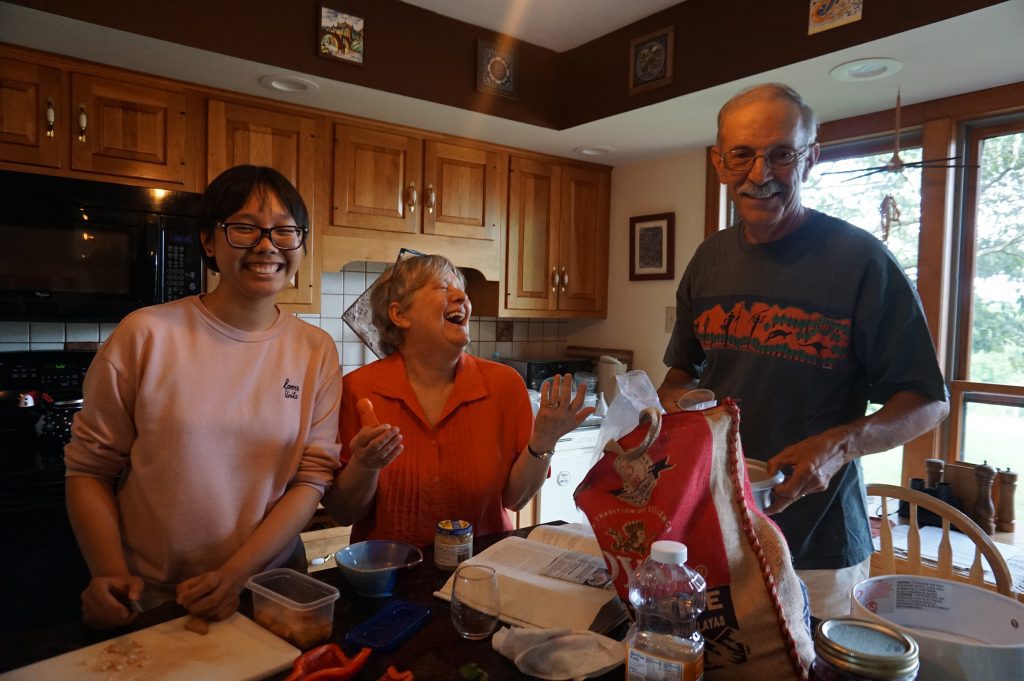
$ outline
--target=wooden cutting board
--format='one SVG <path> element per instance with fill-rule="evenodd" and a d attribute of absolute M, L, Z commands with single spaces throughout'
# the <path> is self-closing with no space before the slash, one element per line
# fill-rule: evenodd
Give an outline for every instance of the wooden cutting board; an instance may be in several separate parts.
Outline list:
<path fill-rule="evenodd" d="M 290 667 L 301 651 L 239 613 L 222 622 L 212 622 L 206 636 L 184 629 L 185 617 L 176 619 L 29 665 L 0 675 L 2 681 L 76 680 L 86 681 L 243 681 L 263 679 Z M 148 662 L 145 666 L 128 665 L 120 671 L 102 671 L 98 669 L 105 650 L 113 644 L 117 650 L 128 650 L 132 642 L 139 644 Z"/>

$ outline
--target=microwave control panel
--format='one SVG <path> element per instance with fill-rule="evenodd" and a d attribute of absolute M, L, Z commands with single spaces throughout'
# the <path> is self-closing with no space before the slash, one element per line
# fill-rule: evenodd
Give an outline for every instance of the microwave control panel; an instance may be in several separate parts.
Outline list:
<path fill-rule="evenodd" d="M 162 232 L 162 260 L 161 303 L 200 293 L 202 278 L 202 261 L 193 227 L 183 225 L 175 225 L 172 220 L 166 220 Z"/>

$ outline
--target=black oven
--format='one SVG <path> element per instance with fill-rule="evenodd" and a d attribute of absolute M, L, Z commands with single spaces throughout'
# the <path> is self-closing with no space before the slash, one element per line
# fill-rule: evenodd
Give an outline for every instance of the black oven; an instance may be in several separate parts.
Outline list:
<path fill-rule="evenodd" d="M 80 609 L 79 594 L 88 581 L 88 574 L 68 521 L 65 500 L 63 446 L 68 441 L 71 421 L 82 405 L 82 380 L 95 353 L 86 351 L 25 351 L 0 353 L 0 543 L 4 548 L 4 577 L 0 582 L 0 628 L 38 624 L 55 611 L 74 612 Z"/>
<path fill-rule="evenodd" d="M 0 171 L 0 320 L 115 322 L 134 309 L 200 292 L 202 281 L 201 253 L 196 234 L 198 194 L 30 174 Z"/>

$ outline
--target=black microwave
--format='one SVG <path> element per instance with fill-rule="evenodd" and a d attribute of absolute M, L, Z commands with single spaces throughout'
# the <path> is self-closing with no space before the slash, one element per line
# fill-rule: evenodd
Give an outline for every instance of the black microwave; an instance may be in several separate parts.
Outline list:
<path fill-rule="evenodd" d="M 38 175 L 0 171 L 0 320 L 115 322 L 134 309 L 201 292 L 203 269 L 197 230 L 199 194 Z"/>

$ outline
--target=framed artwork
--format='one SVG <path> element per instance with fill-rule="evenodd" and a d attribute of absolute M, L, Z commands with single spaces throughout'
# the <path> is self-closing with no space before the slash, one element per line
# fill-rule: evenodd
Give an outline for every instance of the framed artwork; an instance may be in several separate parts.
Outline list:
<path fill-rule="evenodd" d="M 354 64 L 362 65 L 364 54 L 364 19 L 324 6 L 320 6 L 320 12 L 318 38 L 319 38 L 318 49 L 320 55 Z"/>
<path fill-rule="evenodd" d="M 810 35 L 861 20 L 863 8 L 863 0 L 810 0 L 808 27 L 808 34 Z"/>
<path fill-rule="evenodd" d="M 516 99 L 518 75 L 517 56 L 515 50 L 503 47 L 490 41 L 478 40 L 476 85 L 478 91 Z"/>
<path fill-rule="evenodd" d="M 674 27 L 668 27 L 652 33 L 632 40 L 630 45 L 629 76 L 629 94 L 631 95 L 665 86 L 673 82 Z"/>
<path fill-rule="evenodd" d="M 629 244 L 629 279 L 633 281 L 640 280 L 674 280 L 674 212 L 630 217 Z"/>

